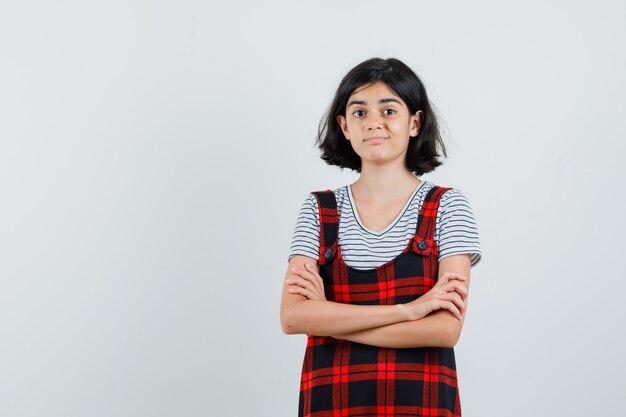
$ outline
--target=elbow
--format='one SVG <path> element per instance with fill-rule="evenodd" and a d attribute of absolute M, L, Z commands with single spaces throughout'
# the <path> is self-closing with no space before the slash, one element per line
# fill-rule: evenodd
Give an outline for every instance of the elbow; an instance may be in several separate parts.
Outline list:
<path fill-rule="evenodd" d="M 303 333 L 298 330 L 296 325 L 296 321 L 293 316 L 294 315 L 287 312 L 281 312 L 280 319 L 281 329 L 283 333 L 289 335 L 294 334 L 298 334 Z"/>
<path fill-rule="evenodd" d="M 287 335 L 296 334 L 296 332 L 292 330 L 292 328 L 288 326 L 285 325 L 281 325 L 282 332 Z"/>
<path fill-rule="evenodd" d="M 439 310 L 432 315 L 437 318 L 438 322 L 436 324 L 436 346 L 447 348 L 453 348 L 457 343 L 460 337 L 463 322 L 461 321 L 449 311 L 445 310 Z"/>
<path fill-rule="evenodd" d="M 304 299 L 302 300 L 296 300 L 283 305 L 280 310 L 280 320 L 282 332 L 288 335 L 295 334 L 308 334 L 307 323 L 307 310 L 303 308 L 303 303 L 309 300 Z"/>
<path fill-rule="evenodd" d="M 455 323 L 455 324 L 449 327 L 448 330 L 446 337 L 446 345 L 445 347 L 451 348 L 455 347 L 458 342 L 460 338 L 461 330 L 461 326 Z M 456 317 L 455 320 L 457 320 Z"/>
<path fill-rule="evenodd" d="M 449 332 L 451 333 L 447 338 L 445 347 L 450 348 L 454 348 L 458 342 L 459 338 L 460 335 L 458 333 L 454 332 Z"/>
<path fill-rule="evenodd" d="M 281 321 L 281 329 L 284 334 L 289 335 L 293 334 L 297 334 L 299 333 L 295 330 L 293 325 L 289 323 Z"/>

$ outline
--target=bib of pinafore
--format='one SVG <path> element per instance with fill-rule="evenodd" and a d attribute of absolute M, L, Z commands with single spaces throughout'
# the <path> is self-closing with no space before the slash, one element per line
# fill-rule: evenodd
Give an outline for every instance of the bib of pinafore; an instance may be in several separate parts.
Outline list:
<path fill-rule="evenodd" d="M 461 411 L 454 352 L 453 348 L 435 347 L 405 348 L 384 348 L 323 336 L 307 335 L 307 344 L 302 367 L 298 417 L 402 416 L 461 417 Z M 373 269 L 363 270 L 352 268 L 345 263 L 338 242 L 338 212 L 334 193 L 330 190 L 312 192 L 317 198 L 320 222 L 320 237 L 319 272 L 324 281 L 325 295 L 329 301 L 365 305 L 390 305 L 409 302 L 429 291 L 438 280 L 438 248 L 434 238 L 437 212 L 441 195 L 450 188 L 435 186 L 427 193 L 419 213 L 415 233 L 401 253 L 393 259 Z"/>

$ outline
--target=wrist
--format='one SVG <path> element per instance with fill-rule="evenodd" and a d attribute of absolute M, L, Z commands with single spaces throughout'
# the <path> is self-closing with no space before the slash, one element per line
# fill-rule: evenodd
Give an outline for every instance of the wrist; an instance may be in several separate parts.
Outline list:
<path fill-rule="evenodd" d="M 396 306 L 399 311 L 401 319 L 401 321 L 409 321 L 413 320 L 411 317 L 411 312 L 409 307 L 405 304 L 397 304 Z"/>

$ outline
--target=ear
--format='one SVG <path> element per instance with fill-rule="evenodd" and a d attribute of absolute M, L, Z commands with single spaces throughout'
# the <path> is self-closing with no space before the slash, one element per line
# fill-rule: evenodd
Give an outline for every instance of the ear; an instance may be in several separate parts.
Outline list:
<path fill-rule="evenodd" d="M 410 117 L 410 136 L 415 138 L 418 134 L 421 127 L 422 115 L 423 114 L 421 110 L 420 110 Z"/>
<path fill-rule="evenodd" d="M 350 140 L 349 132 L 348 131 L 347 124 L 345 116 L 341 115 L 336 116 L 336 120 L 344 134 L 347 140 Z"/>

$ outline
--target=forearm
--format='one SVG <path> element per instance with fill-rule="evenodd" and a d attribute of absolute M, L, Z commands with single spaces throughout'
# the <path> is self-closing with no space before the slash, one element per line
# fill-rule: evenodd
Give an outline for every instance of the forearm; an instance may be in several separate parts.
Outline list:
<path fill-rule="evenodd" d="M 408 321 L 395 323 L 378 327 L 340 334 L 336 333 L 332 337 L 375 346 L 389 348 L 434 347 L 451 347 L 454 345 L 453 338 L 453 333 L 451 330 L 452 320 L 459 320 L 446 310 L 438 310 L 421 319 L 413 321 Z"/>
<path fill-rule="evenodd" d="M 302 333 L 320 336 L 328 336 L 340 334 L 347 334 L 397 323 L 407 320 L 407 313 L 403 305 L 358 305 L 322 300 L 302 300 L 291 305 L 284 315 L 284 332 L 291 334 L 298 334 Z"/>

